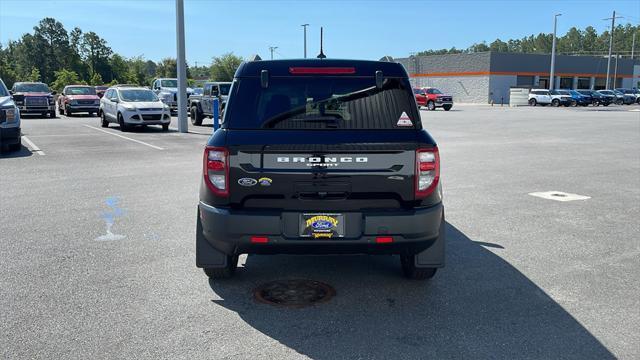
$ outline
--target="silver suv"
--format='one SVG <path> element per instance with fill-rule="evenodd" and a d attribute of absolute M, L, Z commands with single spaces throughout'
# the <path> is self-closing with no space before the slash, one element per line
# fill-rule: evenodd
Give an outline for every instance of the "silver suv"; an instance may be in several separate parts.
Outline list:
<path fill-rule="evenodd" d="M 18 151 L 21 147 L 20 111 L 19 111 L 2 79 L 0 79 L 0 150 L 5 151 L 6 149 Z"/>

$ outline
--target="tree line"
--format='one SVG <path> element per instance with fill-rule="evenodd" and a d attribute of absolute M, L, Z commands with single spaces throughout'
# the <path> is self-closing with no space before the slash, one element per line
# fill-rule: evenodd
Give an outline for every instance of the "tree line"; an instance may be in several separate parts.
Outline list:
<path fill-rule="evenodd" d="M 458 49 L 454 47 L 450 49 L 428 50 L 418 52 L 417 55 L 432 55 L 466 53 L 493 51 L 511 53 L 551 53 L 553 35 L 549 33 L 539 33 L 541 34 L 527 36 L 520 39 L 512 39 L 504 41 L 499 38 L 489 44 L 485 42 L 476 43 L 465 49 Z M 599 34 L 591 25 L 582 30 L 572 26 L 565 34 L 556 38 L 556 50 L 558 54 L 575 55 L 604 55 L 608 54 L 610 33 L 607 29 Z M 625 57 L 630 57 L 634 32 L 636 36 L 636 47 L 640 49 L 640 26 L 634 26 L 628 23 L 617 25 L 614 32 L 613 51 L 614 55 L 618 54 Z"/>
<path fill-rule="evenodd" d="M 19 40 L 11 41 L 4 47 L 0 43 L 0 76 L 9 88 L 17 81 L 40 81 L 48 84 L 55 90 L 59 91 L 67 84 L 85 84 L 96 85 L 126 83 L 126 84 L 149 85 L 155 77 L 177 78 L 177 62 L 175 58 L 164 58 L 158 63 L 140 56 L 128 58 L 114 52 L 108 45 L 107 41 L 94 32 L 83 32 L 78 26 L 69 33 L 59 21 L 48 17 L 41 20 L 33 29 L 33 33 L 26 33 Z M 218 57 L 214 57 L 211 66 L 187 67 L 187 76 L 193 84 L 193 78 L 209 78 L 219 81 L 230 81 L 242 59 L 231 52 Z"/>

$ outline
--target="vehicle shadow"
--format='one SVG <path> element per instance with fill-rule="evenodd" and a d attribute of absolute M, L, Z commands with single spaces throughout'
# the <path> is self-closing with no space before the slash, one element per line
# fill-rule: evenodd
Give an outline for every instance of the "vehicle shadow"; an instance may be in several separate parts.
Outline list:
<path fill-rule="evenodd" d="M 23 145 L 22 145 L 20 149 L 16 151 L 0 151 L 0 159 L 13 158 L 28 157 L 33 155 L 33 154 L 28 148 Z"/>
<path fill-rule="evenodd" d="M 418 359 L 435 358 L 547 358 L 606 359 L 614 357 L 589 331 L 524 275 L 501 258 L 470 239 L 451 225 L 447 223 L 448 265 L 429 282 L 411 281 L 401 278 L 397 257 L 388 256 L 247 256 L 246 268 L 240 268 L 234 279 L 225 281 L 210 281 L 214 304 L 235 312 L 250 326 L 299 353 L 317 359 L 362 358 Z M 330 302 L 307 308 L 284 308 L 258 303 L 252 298 L 252 289 L 272 279 L 308 278 L 328 283 L 336 288 L 336 296 Z"/>

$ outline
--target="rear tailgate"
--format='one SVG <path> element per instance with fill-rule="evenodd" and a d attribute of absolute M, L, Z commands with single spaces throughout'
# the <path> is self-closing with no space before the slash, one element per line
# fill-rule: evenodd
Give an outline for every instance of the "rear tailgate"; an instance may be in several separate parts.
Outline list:
<path fill-rule="evenodd" d="M 230 155 L 230 204 L 245 209 L 259 208 L 266 209 L 341 211 L 368 209 L 389 209 L 409 207 L 414 198 L 415 151 L 418 147 L 415 131 L 393 131 L 393 136 L 383 131 L 358 131 L 358 143 L 353 143 L 354 131 L 271 131 L 231 131 L 227 139 Z M 280 144 L 284 138 L 288 144 Z M 302 139 L 311 143 L 303 144 Z"/>

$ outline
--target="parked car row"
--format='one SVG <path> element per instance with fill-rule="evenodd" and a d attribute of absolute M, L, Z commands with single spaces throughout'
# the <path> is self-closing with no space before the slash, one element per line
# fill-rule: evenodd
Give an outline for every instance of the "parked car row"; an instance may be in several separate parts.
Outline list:
<path fill-rule="evenodd" d="M 567 90 L 561 89 L 557 90 L 537 89 L 532 89 L 529 94 L 529 105 L 534 106 L 540 105 L 563 106 L 586 106 L 590 105 L 597 106 L 609 106 L 610 104 L 625 105 L 640 103 L 640 92 L 635 89 L 596 90 L 588 90 L 584 89 L 572 90 Z"/>

